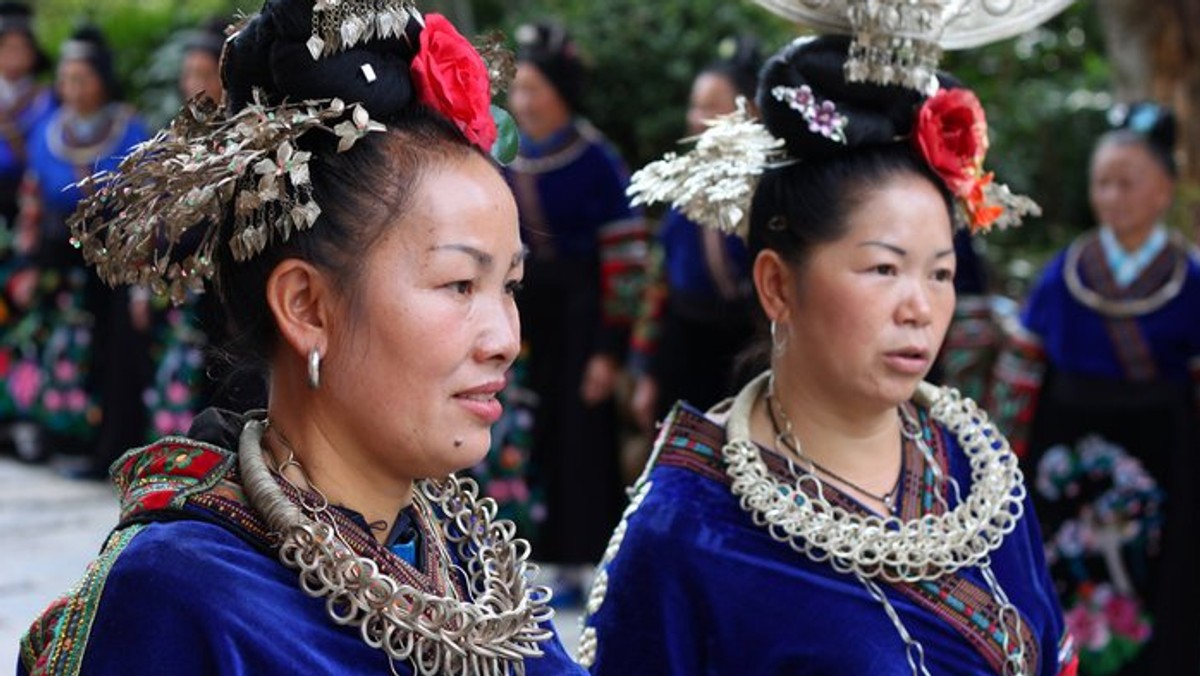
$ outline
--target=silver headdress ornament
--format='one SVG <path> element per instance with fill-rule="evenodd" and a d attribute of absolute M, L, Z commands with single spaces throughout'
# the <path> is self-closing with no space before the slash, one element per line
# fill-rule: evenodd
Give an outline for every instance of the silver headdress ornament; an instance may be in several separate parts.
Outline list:
<path fill-rule="evenodd" d="M 803 23 L 821 32 L 854 36 L 845 71 L 848 81 L 907 86 L 930 96 L 938 87 L 936 72 L 942 50 L 972 48 L 1014 36 L 1038 26 L 1071 4 L 1072 0 L 753 0 L 758 4 L 786 18 Z"/>
<path fill-rule="evenodd" d="M 670 153 L 633 174 L 628 191 L 634 206 L 653 203 L 670 203 L 692 221 L 744 236 L 748 205 L 760 176 L 767 167 L 786 160 L 783 140 L 775 137 L 761 124 L 748 117 L 744 98 L 739 97 L 736 112 L 706 122 L 708 129 L 698 136 L 685 139 L 681 142 L 695 141 L 694 149 L 683 155 Z"/>
<path fill-rule="evenodd" d="M 409 20 L 423 22 L 421 15 L 411 0 L 316 0 L 313 8 L 312 35 L 306 44 L 314 60 L 328 56 L 374 39 L 400 38 L 404 36 Z"/>
<path fill-rule="evenodd" d="M 288 240 L 293 232 L 310 228 L 322 211 L 311 196 L 308 163 L 311 154 L 297 149 L 296 140 L 313 129 L 323 129 L 339 136 L 339 152 L 348 149 L 367 132 L 384 130 L 360 105 L 348 106 L 339 99 L 269 106 L 257 99 L 237 113 L 226 117 L 208 99 L 189 102 L 168 128 L 134 148 L 115 172 L 101 172 L 78 183 L 85 194 L 93 193 L 68 220 L 74 244 L 107 284 L 141 284 L 157 295 L 169 295 L 174 302 L 182 302 L 187 293 L 202 291 L 204 280 L 213 274 L 213 249 L 218 243 L 216 227 L 208 227 L 195 251 L 179 261 L 172 255 L 186 231 L 205 222 L 219 223 L 231 203 L 235 218 L 229 242 L 235 260 L 244 261 L 261 252 L 274 239 Z"/>
<path fill-rule="evenodd" d="M 74 245 L 108 285 L 139 284 L 180 304 L 190 293 L 203 291 L 205 281 L 215 274 L 215 248 L 228 243 L 234 261 L 243 262 L 259 254 L 272 242 L 286 242 L 292 234 L 312 227 L 323 212 L 313 197 L 309 169 L 310 153 L 301 149 L 300 138 L 315 130 L 337 139 L 337 152 L 345 152 L 368 133 L 387 130 L 362 105 L 333 98 L 271 104 L 262 90 L 254 89 L 252 101 L 233 114 L 200 97 L 188 102 L 167 128 L 132 149 L 115 172 L 100 172 L 77 183 L 87 196 L 68 220 Z M 409 20 L 426 23 L 409 0 L 315 0 L 312 38 L 308 44 L 316 59 L 366 42 L 404 35 Z M 494 62 L 481 64 L 494 91 L 511 71 L 511 59 L 494 38 L 480 49 Z M 457 123 L 453 113 L 422 100 Z M 199 237 L 184 237 L 195 228 L 204 231 Z M 217 224 L 232 223 L 228 231 Z"/>

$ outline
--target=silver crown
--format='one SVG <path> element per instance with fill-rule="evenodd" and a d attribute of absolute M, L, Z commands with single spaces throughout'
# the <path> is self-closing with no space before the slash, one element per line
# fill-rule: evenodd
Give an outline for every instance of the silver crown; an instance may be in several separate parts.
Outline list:
<path fill-rule="evenodd" d="M 424 24 L 421 15 L 411 0 L 316 0 L 313 8 L 312 35 L 306 44 L 314 60 L 336 53 L 371 40 L 404 37 L 409 20 Z"/>
<path fill-rule="evenodd" d="M 965 49 L 1008 38 L 1031 29 L 1050 18 L 1070 4 L 1072 0 L 753 0 L 774 13 L 805 24 L 821 32 L 853 35 L 853 40 L 846 66 L 848 81 L 905 86 L 931 96 L 937 89 L 936 69 L 943 49 Z"/>

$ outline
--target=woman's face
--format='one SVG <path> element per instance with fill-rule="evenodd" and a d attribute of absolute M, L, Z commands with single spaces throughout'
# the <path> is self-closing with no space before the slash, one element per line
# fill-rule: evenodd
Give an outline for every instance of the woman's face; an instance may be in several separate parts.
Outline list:
<path fill-rule="evenodd" d="M 29 37 L 23 33 L 11 30 L 0 34 L 0 76 L 10 81 L 16 81 L 31 74 L 37 62 L 37 57 Z"/>
<path fill-rule="evenodd" d="M 527 63 L 520 63 L 509 92 L 509 102 L 515 119 L 522 132 L 536 140 L 544 139 L 568 123 L 571 117 L 571 113 L 566 103 L 543 73 L 534 65 Z"/>
<path fill-rule="evenodd" d="M 698 76 L 693 83 L 690 95 L 687 116 L 688 133 L 693 136 L 706 130 L 705 121 L 711 120 L 719 116 L 731 113 L 735 110 L 737 93 L 735 88 L 728 78 L 715 73 L 707 72 Z"/>
<path fill-rule="evenodd" d="M 61 62 L 58 69 L 57 87 L 63 106 L 81 115 L 86 115 L 96 112 L 107 103 L 107 92 L 99 75 L 86 60 L 70 59 Z"/>
<path fill-rule="evenodd" d="M 198 94 L 203 94 L 216 102 L 221 102 L 223 89 L 219 69 L 218 59 L 212 54 L 206 51 L 193 49 L 185 54 L 180 72 L 179 85 L 181 94 L 186 101 Z"/>
<path fill-rule="evenodd" d="M 1119 237 L 1147 234 L 1167 211 L 1172 199 L 1173 183 L 1170 177 L 1145 146 L 1139 143 L 1104 143 L 1098 147 L 1092 158 L 1089 195 L 1092 207 L 1099 222 L 1110 226 Z"/>
<path fill-rule="evenodd" d="M 367 457 L 356 459 L 400 478 L 439 476 L 477 464 L 490 447 L 490 429 L 502 410 L 495 396 L 504 387 L 506 372 L 519 351 L 519 324 L 514 294 L 523 274 L 524 249 L 520 240 L 515 203 L 504 181 L 489 162 L 474 153 L 467 158 L 447 160 L 420 179 L 408 209 L 374 246 L 363 261 L 353 309 L 343 301 L 321 370 L 321 388 L 334 398 L 333 406 L 350 444 L 339 447 L 360 449 Z"/>
<path fill-rule="evenodd" d="M 799 274 L 794 303 L 788 307 L 788 343 L 782 359 L 789 379 L 799 379 L 834 399 L 842 406 L 868 408 L 892 407 L 911 398 L 917 384 L 928 374 L 947 330 L 955 304 L 954 276 L 955 262 L 951 223 L 945 201 L 928 179 L 905 173 L 895 175 L 878 187 L 868 188 L 861 202 L 850 212 L 847 233 L 836 241 L 816 246 Z"/>

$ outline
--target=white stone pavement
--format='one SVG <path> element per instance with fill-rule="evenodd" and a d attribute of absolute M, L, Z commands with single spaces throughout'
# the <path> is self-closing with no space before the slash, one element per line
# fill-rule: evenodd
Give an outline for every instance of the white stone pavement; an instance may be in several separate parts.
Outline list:
<path fill-rule="evenodd" d="M 18 640 L 29 624 L 46 605 L 76 582 L 116 521 L 118 510 L 114 492 L 107 484 L 91 481 L 76 481 L 60 478 L 50 467 L 25 465 L 8 456 L 0 459 L 0 674 L 12 673 L 18 652 Z"/>
<path fill-rule="evenodd" d="M 61 478 L 50 467 L 24 465 L 9 456 L 0 457 L 0 674 L 11 674 L 17 658 L 19 639 L 31 621 L 46 605 L 76 582 L 116 521 L 118 510 L 114 492 L 109 485 L 92 481 L 80 481 Z M 578 639 L 580 617 L 577 611 L 565 610 L 558 613 L 556 623 L 567 649 L 573 652 Z"/>

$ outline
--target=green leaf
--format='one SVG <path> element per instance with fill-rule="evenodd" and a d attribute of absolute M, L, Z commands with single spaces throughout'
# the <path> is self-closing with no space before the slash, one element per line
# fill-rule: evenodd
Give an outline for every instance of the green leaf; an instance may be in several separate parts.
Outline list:
<path fill-rule="evenodd" d="M 516 158 L 519 147 L 519 138 L 517 126 L 514 120 L 506 110 L 493 104 L 491 108 L 491 113 L 497 129 L 497 139 L 491 150 L 492 157 L 503 166 L 510 163 Z"/>

